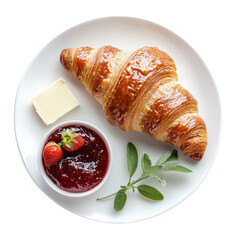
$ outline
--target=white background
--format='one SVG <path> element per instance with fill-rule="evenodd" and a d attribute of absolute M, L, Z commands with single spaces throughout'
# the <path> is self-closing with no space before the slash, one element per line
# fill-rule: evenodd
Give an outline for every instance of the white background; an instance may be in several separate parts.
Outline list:
<path fill-rule="evenodd" d="M 104 1 L 70 1 L 27 1 L 1 1 L 0 14 L 1 35 L 0 40 L 1 91 L 0 98 L 1 109 L 0 160 L 0 182 L 1 186 L 0 207 L 0 239 L 113 239 L 117 238 L 138 239 L 154 238 L 159 239 L 239 239 L 240 190 L 240 160 L 238 152 L 239 146 L 239 101 L 240 35 L 240 8 L 235 0 L 219 1 L 184 1 L 154 1 L 150 0 L 140 1 Z M 107 16 L 129 16 L 143 18 L 157 23 L 173 31 L 188 42 L 199 54 L 207 65 L 217 85 L 221 99 L 222 113 L 222 123 L 220 147 L 215 161 L 207 177 L 200 186 L 190 197 L 174 208 L 154 218 L 134 223 L 124 224 L 110 224 L 97 222 L 80 217 L 69 212 L 57 205 L 51 200 L 37 187 L 28 174 L 24 166 L 17 148 L 14 132 L 14 103 L 18 85 L 25 70 L 35 55 L 54 37 L 72 26 L 88 20 Z"/>

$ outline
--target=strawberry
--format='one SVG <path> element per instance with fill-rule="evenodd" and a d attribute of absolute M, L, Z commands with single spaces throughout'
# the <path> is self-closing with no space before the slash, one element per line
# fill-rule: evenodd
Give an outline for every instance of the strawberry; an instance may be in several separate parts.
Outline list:
<path fill-rule="evenodd" d="M 60 146 L 56 143 L 52 141 L 50 142 L 49 142 L 44 146 L 43 153 L 43 157 L 45 166 L 48 167 L 52 166 L 54 163 L 59 162 L 63 155 L 63 152 Z"/>
<path fill-rule="evenodd" d="M 61 135 L 62 139 L 61 143 L 59 145 L 63 147 L 66 151 L 71 152 L 72 152 L 82 147 L 85 143 L 81 136 L 77 133 L 73 131 L 71 130 L 73 129 L 67 129 L 63 131 Z"/>

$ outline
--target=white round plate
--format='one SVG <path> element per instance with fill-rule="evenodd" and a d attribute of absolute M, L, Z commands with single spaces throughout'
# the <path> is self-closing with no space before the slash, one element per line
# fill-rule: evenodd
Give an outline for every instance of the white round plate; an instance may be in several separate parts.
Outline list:
<path fill-rule="evenodd" d="M 205 177 L 209 170 L 215 157 L 218 145 L 220 129 L 220 102 L 215 84 L 206 66 L 196 52 L 182 39 L 172 32 L 154 23 L 139 19 L 123 17 L 109 17 L 90 21 L 76 26 L 64 32 L 49 43 L 34 59 L 24 74 L 17 93 L 15 107 L 15 131 L 18 145 L 24 164 L 35 183 L 54 201 L 66 209 L 81 216 L 100 221 L 120 223 L 140 220 L 155 216 L 171 208 L 179 203 L 192 193 L 199 185 Z M 98 47 L 104 45 L 112 45 L 124 50 L 129 50 L 144 46 L 156 46 L 170 55 L 175 62 L 180 84 L 192 93 L 198 101 L 200 114 L 206 122 L 208 133 L 208 146 L 204 157 L 201 162 L 196 162 L 186 157 L 179 150 L 179 163 L 193 170 L 193 173 L 184 173 L 170 172 L 162 174 L 167 182 L 167 187 L 162 187 L 155 180 L 146 180 L 145 182 L 157 187 L 165 197 L 163 201 L 152 201 L 145 199 L 138 194 L 129 192 L 127 202 L 122 212 L 114 212 L 113 207 L 113 198 L 102 201 L 96 201 L 97 198 L 102 197 L 117 191 L 120 185 L 126 184 L 128 180 L 128 174 L 126 158 L 126 146 L 129 141 L 133 142 L 139 150 L 139 159 L 143 152 L 147 152 L 154 163 L 160 156 L 173 148 L 170 144 L 159 142 L 143 134 L 135 132 L 124 132 L 117 128 L 110 125 L 106 120 L 100 104 L 86 91 L 84 86 L 61 67 L 59 57 L 62 49 L 85 46 Z M 40 141 L 48 130 L 55 125 L 47 127 L 35 112 L 31 102 L 32 98 L 52 84 L 57 79 L 61 77 L 66 80 L 69 87 L 80 102 L 80 107 L 61 118 L 55 124 L 68 120 L 77 119 L 90 122 L 99 127 L 109 139 L 112 149 L 113 155 L 112 170 L 108 179 L 101 189 L 92 195 L 82 198 L 71 198 L 65 197 L 52 190 L 44 181 L 37 166 L 37 154 Z M 140 163 L 133 179 L 138 177 L 141 172 Z"/>

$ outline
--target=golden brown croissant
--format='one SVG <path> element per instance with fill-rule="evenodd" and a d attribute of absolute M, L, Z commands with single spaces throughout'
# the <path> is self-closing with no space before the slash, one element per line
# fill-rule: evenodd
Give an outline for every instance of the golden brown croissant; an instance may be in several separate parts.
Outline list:
<path fill-rule="evenodd" d="M 87 89 L 102 105 L 108 121 L 113 125 L 117 126 L 126 131 L 139 131 L 147 134 L 163 142 L 168 142 L 181 149 L 183 153 L 193 159 L 198 160 L 202 159 L 207 145 L 207 138 L 206 125 L 198 113 L 197 102 L 191 94 L 180 85 L 177 81 L 176 67 L 169 55 L 155 47 L 145 47 L 132 51 L 122 51 L 116 48 L 109 46 L 105 46 L 95 49 L 89 47 L 73 48 L 63 50 L 60 56 L 60 60 L 63 67 L 83 83 Z"/>

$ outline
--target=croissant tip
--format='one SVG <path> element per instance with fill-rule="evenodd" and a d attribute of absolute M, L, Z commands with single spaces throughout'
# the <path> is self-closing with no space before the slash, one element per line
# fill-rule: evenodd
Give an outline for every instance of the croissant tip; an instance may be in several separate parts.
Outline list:
<path fill-rule="evenodd" d="M 62 66 L 66 69 L 66 50 L 68 49 L 65 49 L 61 51 L 60 58 L 60 62 Z"/>
<path fill-rule="evenodd" d="M 194 153 L 193 155 L 189 156 L 190 158 L 194 160 L 199 161 L 203 158 L 203 154 L 199 153 Z"/>
<path fill-rule="evenodd" d="M 207 141 L 200 141 L 194 142 L 197 140 L 193 138 L 194 139 L 191 139 L 186 142 L 180 148 L 185 155 L 196 161 L 198 161 L 202 160 L 203 157 L 207 146 Z"/>

